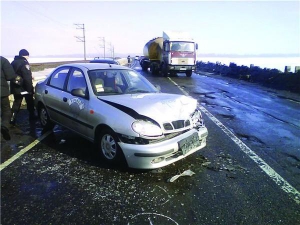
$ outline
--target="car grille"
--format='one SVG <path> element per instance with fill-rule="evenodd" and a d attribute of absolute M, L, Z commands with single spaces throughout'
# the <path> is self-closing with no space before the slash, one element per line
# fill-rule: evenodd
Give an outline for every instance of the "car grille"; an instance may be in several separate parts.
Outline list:
<path fill-rule="evenodd" d="M 120 134 L 119 135 L 120 140 L 125 143 L 134 144 L 139 144 L 143 145 L 156 143 L 163 142 L 163 141 L 171 139 L 188 131 L 186 130 L 184 131 L 177 132 L 166 134 L 161 138 L 155 139 L 147 139 L 139 137 L 137 137 L 133 139 L 129 139 Z"/>
<path fill-rule="evenodd" d="M 190 126 L 191 122 L 190 124 L 190 120 L 176 120 L 178 121 L 173 121 L 170 123 L 164 123 L 163 126 L 166 131 L 176 130 L 178 129 L 182 129 L 182 128 Z"/>
<path fill-rule="evenodd" d="M 159 139 L 148 140 L 149 142 L 149 144 L 157 143 L 167 140 L 171 139 L 182 134 L 186 132 L 187 131 L 181 131 L 183 132 L 178 132 L 167 134 L 165 134 L 163 138 Z"/>

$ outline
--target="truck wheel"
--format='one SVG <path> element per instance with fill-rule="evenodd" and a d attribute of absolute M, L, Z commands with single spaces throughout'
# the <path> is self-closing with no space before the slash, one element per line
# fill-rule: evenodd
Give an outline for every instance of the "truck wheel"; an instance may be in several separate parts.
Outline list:
<path fill-rule="evenodd" d="M 152 73 L 152 75 L 157 75 L 158 73 L 156 69 L 155 69 L 151 71 Z"/>
<path fill-rule="evenodd" d="M 150 71 L 152 75 L 156 75 L 156 69 L 154 64 L 151 64 L 150 67 Z"/>
<path fill-rule="evenodd" d="M 187 77 L 191 77 L 192 75 L 192 71 L 186 71 L 186 75 Z"/>
<path fill-rule="evenodd" d="M 171 72 L 170 73 L 171 78 L 172 77 L 176 77 L 177 75 L 177 73 L 173 71 Z"/>

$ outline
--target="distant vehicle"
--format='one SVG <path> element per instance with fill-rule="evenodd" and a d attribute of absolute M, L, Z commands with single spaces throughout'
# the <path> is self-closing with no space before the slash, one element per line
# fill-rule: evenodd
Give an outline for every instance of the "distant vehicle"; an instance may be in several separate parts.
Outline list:
<path fill-rule="evenodd" d="M 162 93 L 144 77 L 135 71 L 127 67 L 118 65 L 101 63 L 75 63 L 58 66 L 45 80 L 36 84 L 35 91 L 35 103 L 41 124 L 46 129 L 51 129 L 58 124 L 75 132 L 94 143 L 98 153 L 108 162 L 114 164 L 124 162 L 131 168 L 150 169 L 166 166 L 184 158 L 206 146 L 207 129 L 204 124 L 201 113 L 198 108 L 196 99 L 183 95 Z"/>
<path fill-rule="evenodd" d="M 135 60 L 139 60 L 139 56 L 135 56 Z"/>
<path fill-rule="evenodd" d="M 139 61 L 140 63 L 142 59 L 147 58 L 146 56 L 139 56 L 139 60 L 138 58 Z"/>
<path fill-rule="evenodd" d="M 143 54 L 147 57 L 139 61 L 143 70 L 147 71 L 149 67 L 151 72 L 154 76 L 160 73 L 160 72 L 165 76 L 167 76 L 169 72 L 172 75 L 176 75 L 176 73 L 185 73 L 187 77 L 190 77 L 195 69 L 196 61 L 196 51 L 198 48 L 198 44 L 191 38 L 187 32 L 183 32 L 165 31 L 162 37 L 153 38 L 144 45 Z"/>
<path fill-rule="evenodd" d="M 119 65 L 121 64 L 117 61 L 111 58 L 103 58 L 95 57 L 94 60 L 91 60 L 90 63 L 102 63 L 115 64 Z"/>

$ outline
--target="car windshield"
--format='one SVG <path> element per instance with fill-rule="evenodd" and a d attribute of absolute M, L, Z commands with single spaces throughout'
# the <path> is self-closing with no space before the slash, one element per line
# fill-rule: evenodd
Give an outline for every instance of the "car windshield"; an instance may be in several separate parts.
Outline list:
<path fill-rule="evenodd" d="M 143 76 L 132 70 L 116 69 L 111 69 L 105 70 L 93 70 L 88 72 L 89 78 L 95 95 L 99 96 L 115 94 L 123 94 L 144 93 L 154 93 L 159 91 L 145 78 Z"/>

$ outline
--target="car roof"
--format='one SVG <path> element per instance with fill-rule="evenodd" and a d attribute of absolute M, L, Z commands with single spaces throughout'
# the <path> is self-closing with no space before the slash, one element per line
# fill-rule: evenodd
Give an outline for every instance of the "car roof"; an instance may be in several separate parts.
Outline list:
<path fill-rule="evenodd" d="M 119 69 L 127 69 L 132 70 L 128 67 L 115 64 L 97 63 L 71 63 L 67 64 L 64 64 L 59 67 L 68 66 L 75 66 L 81 69 L 93 70 L 100 69 L 114 69 L 112 68 Z"/>
<path fill-rule="evenodd" d="M 97 59 L 95 58 L 94 60 L 90 60 L 90 63 L 106 63 L 115 64 L 119 64 L 118 61 L 115 60 L 110 58 L 97 58 Z"/>
<path fill-rule="evenodd" d="M 99 58 L 101 59 L 96 59 L 90 60 L 90 62 L 93 61 L 94 62 L 98 61 L 105 62 L 117 62 L 113 59 L 109 59 L 105 58 L 107 59 L 103 59 Z"/>

